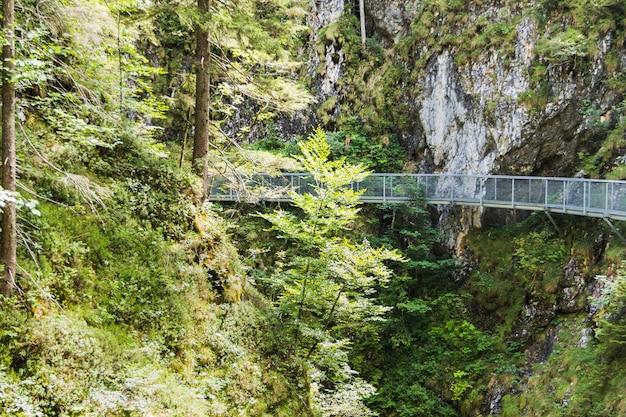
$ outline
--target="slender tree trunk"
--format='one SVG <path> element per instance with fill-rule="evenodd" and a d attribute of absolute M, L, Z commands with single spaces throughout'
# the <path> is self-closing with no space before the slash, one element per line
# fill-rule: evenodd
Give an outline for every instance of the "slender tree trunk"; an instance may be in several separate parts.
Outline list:
<path fill-rule="evenodd" d="M 190 125 L 191 113 L 192 109 L 190 106 L 187 112 L 184 126 L 184 133 L 182 147 L 179 162 L 179 167 L 181 167 L 182 168 L 186 151 L 187 141 L 189 134 Z"/>
<path fill-rule="evenodd" d="M 16 178 L 15 121 L 15 86 L 12 80 L 14 65 L 15 48 L 14 43 L 14 0 L 3 0 L 2 7 L 3 22 L 2 26 L 7 39 L 2 51 L 3 62 L 2 69 L 2 167 L 1 171 L 2 177 L 2 187 L 7 191 L 16 192 Z M 15 283 L 17 234 L 16 223 L 16 207 L 15 202 L 6 202 L 2 216 L 2 231 L 0 239 L 0 263 L 3 267 L 0 284 L 0 293 L 5 296 L 10 296 Z"/>
<path fill-rule="evenodd" d="M 362 46 L 365 47 L 366 43 L 366 38 L 365 11 L 364 0 L 359 0 L 359 8 L 360 20 L 361 36 Z"/>
<path fill-rule="evenodd" d="M 198 0 L 198 10 L 202 16 L 202 21 L 197 25 L 196 32 L 197 39 L 196 54 L 196 92 L 194 145 L 192 159 L 192 165 L 195 172 L 203 178 L 206 186 L 207 178 L 207 157 L 209 145 L 210 96 L 210 33 L 203 24 L 210 10 L 211 0 Z"/>
<path fill-rule="evenodd" d="M 334 315 L 334 312 L 337 305 L 341 296 L 346 288 L 346 284 L 344 283 L 338 292 L 324 326 L 323 333 L 327 332 L 330 327 L 331 322 Z M 307 361 L 315 350 L 319 343 L 317 340 L 310 348 L 306 356 Z"/>

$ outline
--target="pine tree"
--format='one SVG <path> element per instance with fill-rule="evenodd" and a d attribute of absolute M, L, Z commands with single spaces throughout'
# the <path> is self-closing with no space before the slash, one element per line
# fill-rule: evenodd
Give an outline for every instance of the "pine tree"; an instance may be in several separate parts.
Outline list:
<path fill-rule="evenodd" d="M 14 34 L 14 0 L 3 0 L 2 12 L 3 16 L 3 30 L 6 38 L 2 54 L 3 59 L 2 76 L 2 187 L 6 192 L 16 192 L 16 182 L 17 170 L 16 166 L 15 109 L 15 85 L 13 80 L 15 51 Z M 2 215 L 2 231 L 0 243 L 0 262 L 3 266 L 2 277 L 0 284 L 0 293 L 5 296 L 9 296 L 15 284 L 17 233 L 16 203 L 12 200 L 6 200 Z"/>
<path fill-rule="evenodd" d="M 209 146 L 209 131 L 210 109 L 210 71 L 211 67 L 210 44 L 211 43 L 210 34 L 205 25 L 211 6 L 211 0 L 198 0 L 198 10 L 200 17 L 196 27 L 196 84 L 195 117 L 195 131 L 193 153 L 192 161 L 195 172 L 204 178 L 206 183 L 207 168 L 207 163 L 206 159 Z"/>
<path fill-rule="evenodd" d="M 191 21 L 196 33 L 196 46 L 195 69 L 196 82 L 194 142 L 192 164 L 197 174 L 205 175 L 207 158 L 210 149 L 218 149 L 220 143 L 228 144 L 243 140 L 253 126 L 247 125 L 237 132 L 228 134 L 223 127 L 226 119 L 240 108 L 252 109 L 254 114 L 250 121 L 251 125 L 273 117 L 278 113 L 288 113 L 303 109 L 311 103 L 312 97 L 294 80 L 301 63 L 294 61 L 293 54 L 299 42 L 298 37 L 306 28 L 301 22 L 306 14 L 302 1 L 269 0 L 261 2 L 250 0 L 235 2 L 219 2 L 207 0 L 198 0 L 195 10 L 188 8 L 175 9 L 178 14 L 181 26 L 187 21 Z M 164 0 L 162 6 L 166 11 L 177 6 Z"/>

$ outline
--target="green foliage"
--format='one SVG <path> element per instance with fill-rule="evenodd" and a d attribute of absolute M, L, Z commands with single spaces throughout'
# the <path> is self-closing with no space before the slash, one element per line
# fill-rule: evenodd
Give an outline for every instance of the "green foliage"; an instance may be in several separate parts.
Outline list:
<path fill-rule="evenodd" d="M 162 117 L 163 105 L 153 94 L 149 81 L 159 70 L 148 65 L 146 59 L 134 48 L 132 31 L 115 20 L 99 1 L 85 1 L 85 7 L 90 9 L 90 19 L 85 18 L 85 9 L 57 2 L 49 2 L 40 7 L 30 7 L 18 8 L 18 31 L 20 35 L 16 41 L 17 58 L 23 71 L 19 72 L 18 93 L 30 99 L 31 103 L 20 102 L 25 106 L 23 114 L 33 113 L 47 122 L 64 139 L 88 146 L 114 146 L 115 134 L 128 125 L 128 119 L 142 120 L 134 125 L 136 134 L 150 144 L 153 132 L 143 121 Z M 91 25 L 98 25 L 103 31 L 94 30 Z M 120 117 L 125 111 L 130 118 Z"/>
<path fill-rule="evenodd" d="M 421 306 L 404 314 L 405 327 L 416 333 L 412 341 L 393 346 L 387 341 L 383 366 L 386 371 L 380 382 L 377 393 L 372 397 L 371 402 L 373 408 L 389 415 L 406 416 L 448 416 L 459 415 L 457 409 L 452 404 L 456 402 L 471 410 L 479 407 L 486 389 L 485 376 L 494 371 L 506 361 L 517 360 L 510 357 L 505 358 L 491 336 L 480 330 L 467 320 L 463 299 L 451 293 L 445 293 L 431 300 L 421 300 Z"/>
<path fill-rule="evenodd" d="M 589 40 L 578 30 L 574 28 L 569 28 L 564 32 L 560 33 L 549 39 L 542 39 L 542 41 L 537 47 L 537 53 L 546 57 L 548 61 L 555 61 L 558 63 L 562 63 L 578 57 L 583 57 L 587 55 L 589 47 Z"/>
<path fill-rule="evenodd" d="M 526 299 L 525 303 L 539 306 L 546 311 L 556 305 L 563 274 L 562 267 L 571 256 L 577 259 L 579 265 L 589 272 L 598 267 L 593 240 L 597 235 L 588 236 L 589 225 L 577 219 L 556 219 L 565 232 L 566 239 L 555 236 L 551 225 L 541 216 L 532 216 L 526 221 L 517 225 L 492 229 L 470 234 L 465 241 L 470 251 L 481 260 L 464 288 L 472 293 L 472 308 L 483 314 L 474 315 L 481 327 L 494 329 L 491 348 L 496 348 L 492 360 L 501 364 L 496 368 L 497 380 L 511 388 L 502 401 L 502 416 L 537 415 L 574 416 L 583 414 L 593 416 L 620 415 L 623 405 L 612 394 L 608 385 L 623 377 L 620 366 L 619 344 L 612 344 L 603 336 L 602 323 L 598 327 L 598 340 L 592 339 L 593 323 L 582 307 L 579 313 L 560 315 L 545 326 L 548 330 L 535 331 L 534 327 L 524 323 L 529 319 L 522 312 L 522 300 Z M 527 381 L 522 370 L 528 363 L 523 351 L 530 352 L 540 346 L 551 346 L 546 360 L 534 365 Z M 592 308 L 596 322 L 601 323 L 607 318 L 609 296 L 600 298 Z M 531 335 L 528 344 L 518 342 L 510 333 L 519 334 L 527 328 Z M 475 380 L 462 376 L 460 389 L 466 381 L 476 387 Z M 456 325 L 453 332 L 463 334 L 463 326 Z M 470 390 L 461 408 L 465 410 L 466 400 L 473 396 Z M 524 389 L 517 393 L 517 387 L 524 385 Z M 454 328 L 446 323 L 444 329 Z"/>
<path fill-rule="evenodd" d="M 0 402 L 4 415 L 16 415 L 22 417 L 72 415 L 138 416 L 163 413 L 170 415 L 199 416 L 231 414 L 290 416 L 294 411 L 302 415 L 310 415 L 298 398 L 291 398 L 289 390 L 296 388 L 286 378 L 301 373 L 302 369 L 290 361 L 288 353 L 282 352 L 279 357 L 272 349 L 283 347 L 271 335 L 281 335 L 269 309 L 257 295 L 251 295 L 251 301 L 239 303 L 226 312 L 215 305 L 199 305 L 204 320 L 199 321 L 186 337 L 196 345 L 194 351 L 163 352 L 159 340 L 136 335 L 122 327 L 91 324 L 82 319 L 83 310 L 67 310 L 44 315 L 19 326 L 19 332 L 12 336 L 11 363 L 0 368 Z M 280 361 L 282 374 L 270 369 L 273 361 Z M 3 307 L 3 329 L 7 319 L 10 305 Z"/>
<path fill-rule="evenodd" d="M 27 388 L 32 381 L 17 381 L 6 373 L 4 370 L 0 370 L 0 406 L 3 411 L 3 415 L 19 417 L 40 417 L 44 415 L 40 408 L 29 395 Z"/>
<path fill-rule="evenodd" d="M 431 311 L 427 301 L 421 297 L 431 297 L 441 292 L 446 292 L 453 289 L 445 284 L 449 281 L 449 275 L 455 267 L 455 261 L 446 256 L 436 256 L 433 249 L 443 236 L 438 230 L 432 227 L 427 209 L 416 190 L 414 203 L 400 204 L 382 204 L 371 210 L 367 216 L 377 220 L 376 228 L 377 234 L 367 237 L 373 243 L 395 248 L 404 256 L 405 262 L 392 264 L 396 277 L 390 284 L 380 289 L 380 298 L 384 305 L 394 306 L 394 313 L 389 323 L 399 327 L 390 331 L 390 339 L 398 343 L 409 343 L 422 329 L 413 334 L 408 328 L 404 328 L 405 323 L 418 323 L 422 314 Z M 412 317 L 406 322 L 405 317 Z"/>
<path fill-rule="evenodd" d="M 602 343 L 606 345 L 608 350 L 613 352 L 613 354 L 619 354 L 626 343 L 626 280 L 623 275 L 623 271 L 621 267 L 614 274 L 609 277 L 601 277 L 598 283 L 602 288 L 602 296 L 595 303 L 594 308 L 601 311 L 596 319 L 599 323 L 598 330 L 596 336 Z"/>
<path fill-rule="evenodd" d="M 321 415 L 329 417 L 347 415 L 357 417 L 367 417 L 376 415 L 362 403 L 362 399 L 370 396 L 374 391 L 373 387 L 362 380 L 357 380 L 355 383 L 345 384 L 330 392 L 325 390 L 319 393 L 319 401 L 320 405 L 318 409 Z"/>
<path fill-rule="evenodd" d="M 247 301 L 241 301 L 243 271 L 238 267 L 236 251 L 227 238 L 227 226 L 209 207 L 187 210 L 194 219 L 194 228 L 187 226 L 179 243 L 166 236 L 167 227 L 154 228 L 135 211 L 132 204 L 118 200 L 97 216 L 76 205 L 70 208 L 45 202 L 41 204 L 41 215 L 22 225 L 23 244 L 19 254 L 21 270 L 18 281 L 24 296 L 3 301 L 0 328 L 0 405 L 24 416 L 91 415 L 123 415 L 134 416 L 163 413 L 189 416 L 231 414 L 288 416 L 296 409 L 302 416 L 311 413 L 293 392 L 307 393 L 305 387 L 296 385 L 304 379 L 304 371 L 292 358 L 292 341 L 285 334 L 269 305 L 253 291 L 246 291 Z M 180 197 L 184 191 L 173 188 L 148 190 L 146 196 L 165 191 Z M 162 171 L 147 169 L 140 174 L 154 180 Z M 240 302 L 219 305 L 214 300 Z"/>
<path fill-rule="evenodd" d="M 127 148 L 125 158 L 113 160 L 108 158 L 102 158 L 98 164 L 98 170 L 118 180 L 121 186 L 115 190 L 113 197 L 114 202 L 124 206 L 140 219 L 147 222 L 155 229 L 163 231 L 166 236 L 178 238 L 184 235 L 191 225 L 192 215 L 188 195 L 193 196 L 198 185 L 197 180 L 188 172 L 176 169 L 173 165 L 174 161 L 157 158 L 147 158 L 141 154 L 139 149 Z M 180 193 L 171 191 L 180 189 Z M 117 157 L 113 153 L 110 157 Z M 115 172 L 108 171 L 113 168 Z"/>
<path fill-rule="evenodd" d="M 233 141 L 243 142 L 251 131 L 266 123 L 271 124 L 275 115 L 304 110 L 311 104 L 312 98 L 303 86 L 294 79 L 302 64 L 297 57 L 302 38 L 308 30 L 304 24 L 306 13 L 306 3 L 302 1 L 273 0 L 261 2 L 248 0 L 237 2 L 211 2 L 211 11 L 205 16 L 199 14 L 195 3 L 161 0 L 154 4 L 145 28 L 153 33 L 143 41 L 143 47 L 148 50 L 155 64 L 165 59 L 168 66 L 165 72 L 154 79 L 157 91 L 161 94 L 170 98 L 175 105 L 164 120 L 165 138 L 180 141 L 189 135 L 194 98 L 195 76 L 190 58 L 194 41 L 194 29 L 198 26 L 205 28 L 210 35 L 212 59 L 205 63 L 211 69 L 211 142 L 221 149 L 230 147 Z M 229 129 L 223 129 L 235 113 L 240 121 Z"/>
<path fill-rule="evenodd" d="M 229 234 L 232 230 L 211 205 L 199 205 L 199 182 L 175 162 L 156 138 L 181 139 L 188 128 L 193 90 L 191 60 L 193 25 L 202 24 L 212 33 L 214 135 L 220 138 L 230 116 L 248 107 L 253 125 L 310 104 L 303 88 L 290 81 L 301 67 L 293 55 L 306 35 L 304 2 L 272 1 L 215 2 L 209 18 L 197 15 L 192 1 L 116 1 L 18 1 L 17 81 L 20 124 L 19 148 L 23 209 L 20 213 L 18 296 L 0 303 L 0 413 L 19 416 L 95 415 L 243 415 L 287 417 L 312 414 L 307 396 L 313 394 L 319 415 L 372 415 L 372 408 L 389 415 L 478 415 L 492 374 L 513 382 L 519 377 L 524 345 L 505 339 L 527 293 L 553 303 L 566 243 L 545 230 L 490 230 L 469 245 L 482 261 L 463 288 L 475 298 L 460 297 L 448 272 L 455 261 L 434 256 L 440 236 L 431 228 L 424 205 L 384 206 L 367 212 L 379 222 L 362 219 L 350 181 L 366 175 L 363 161 L 375 170 L 399 171 L 403 159 L 394 133 L 409 126 L 406 85 L 416 85 L 433 54 L 452 49 L 459 65 L 468 65 L 485 49 L 510 55 L 519 17 L 510 12 L 471 21 L 470 8 L 488 7 L 485 2 L 425 1 L 409 37 L 388 52 L 372 38 L 362 49 L 354 16 L 345 16 L 320 37 L 320 50 L 333 43 L 346 53 L 341 96 L 320 107 L 318 117 L 338 129 L 325 141 L 320 130 L 301 147 L 298 161 L 316 174 L 311 194 L 296 198 L 296 208 L 255 218 L 256 223 L 241 231 L 261 240 L 267 249 L 248 251 L 258 268 L 244 270 Z M 598 347 L 574 347 L 579 329 L 561 320 L 563 346 L 528 384 L 537 394 L 505 396 L 503 415 L 623 415 L 621 356 L 606 353 L 621 352 L 623 288 L 618 284 L 601 313 Z M 597 54 L 596 41 L 611 30 L 618 39 L 623 30 L 623 4 L 607 0 L 593 2 L 545 1 L 538 60 L 532 70 L 533 89 L 526 98 L 538 109 L 550 99 L 549 75 L 556 65 L 580 70 Z M 623 125 L 621 121 L 597 155 L 588 155 L 599 176 L 612 170 L 623 147 Z M 622 92 L 624 83 L 615 46 L 607 55 L 608 88 Z M 284 143 L 274 135 L 258 147 L 295 155 L 294 143 Z M 279 306 L 277 311 L 250 284 L 254 278 Z M 258 223 L 269 220 L 283 239 L 279 242 Z M 265 102 L 270 91 L 279 94 L 259 106 L 248 106 L 248 100 Z M 372 382 L 380 389 L 365 408 L 362 399 L 374 393 Z M 278 166 L 266 153 L 254 156 Z M 594 108 L 587 106 L 585 116 L 595 120 Z M 243 129 L 234 140 L 244 139 L 249 130 Z M 364 241 L 359 235 L 377 230 Z M 169 151 L 181 151 L 168 140 Z"/>
<path fill-rule="evenodd" d="M 521 312 L 522 301 L 527 294 L 533 294 L 537 301 L 551 306 L 556 300 L 563 268 L 570 254 L 563 239 L 555 235 L 554 227 L 541 216 L 533 216 L 525 222 L 509 227 L 492 228 L 477 235 L 471 234 L 467 241 L 472 243 L 470 249 L 475 257 L 480 260 L 479 267 L 474 270 L 470 279 L 464 289 L 470 293 L 481 310 L 482 319 L 495 329 L 501 324 L 504 329 L 515 324 Z"/>
<path fill-rule="evenodd" d="M 613 380 L 622 378 L 621 361 L 606 364 L 602 348 L 590 342 L 587 346 L 580 346 L 580 338 L 584 330 L 584 319 L 578 316 L 564 319 L 558 326 L 558 340 L 555 344 L 554 353 L 543 363 L 535 365 L 526 385 L 525 392 L 511 394 L 503 398 L 503 415 L 516 416 L 531 414 L 536 415 L 574 416 L 581 415 L 591 416 L 620 415 L 624 409 L 623 403 L 612 394 Z"/>
<path fill-rule="evenodd" d="M 296 140 L 286 140 L 280 137 L 279 133 L 276 130 L 276 126 L 268 122 L 267 133 L 264 137 L 248 146 L 249 149 L 269 152 L 285 156 L 290 156 L 299 153 L 300 149 Z"/>
<path fill-rule="evenodd" d="M 419 190 L 415 190 L 415 203 L 402 205 L 388 204 L 368 209 L 367 217 L 378 234 L 367 237 L 374 244 L 398 248 L 407 261 L 392 264 L 395 274 L 394 279 L 377 290 L 381 304 L 391 307 L 388 319 L 379 325 L 382 336 L 376 342 L 366 339 L 358 340 L 353 349 L 354 361 L 361 374 L 374 381 L 378 390 L 367 403 L 382 415 L 414 416 L 427 415 L 456 415 L 459 404 L 467 402 L 474 408 L 479 402 L 483 391 L 478 380 L 482 377 L 485 365 L 473 356 L 478 344 L 481 356 L 491 352 L 492 346 L 489 337 L 476 328 L 465 316 L 463 300 L 455 295 L 450 275 L 456 261 L 434 255 L 434 248 L 442 236 L 430 223 L 428 211 L 419 197 Z M 451 364 L 459 367 L 452 370 Z"/>
<path fill-rule="evenodd" d="M 454 401 L 458 401 L 462 399 L 467 390 L 472 388 L 472 384 L 464 378 L 469 374 L 464 371 L 456 371 L 453 375 L 455 380 L 452 384 L 451 389 L 453 394 L 451 399 Z"/>
<path fill-rule="evenodd" d="M 601 58 L 605 61 L 609 76 L 613 76 L 616 70 L 615 63 L 615 54 L 620 47 L 620 41 L 613 44 L 606 55 L 601 54 L 597 45 L 608 34 L 613 33 L 616 39 L 620 39 L 625 27 L 623 17 L 623 5 L 618 2 L 581 2 L 565 0 L 561 1 L 543 1 L 535 6 L 534 13 L 537 17 L 543 34 L 536 46 L 537 60 L 530 75 L 531 87 L 520 99 L 533 111 L 542 110 L 552 97 L 551 76 L 564 71 L 573 71 L 585 75 L 594 59 Z"/>
<path fill-rule="evenodd" d="M 366 48 L 362 48 L 358 20 L 353 14 L 344 13 L 339 21 L 324 28 L 319 37 L 317 48 L 318 53 L 323 57 L 331 44 L 336 49 L 341 48 L 344 59 L 342 64 L 343 76 L 338 80 L 340 97 L 331 97 L 317 108 L 316 114 L 326 131 L 341 131 L 339 140 L 354 136 L 356 140 L 361 136 L 367 137 L 374 151 L 378 153 L 383 161 L 373 159 L 371 167 L 377 171 L 380 161 L 380 166 L 391 163 L 383 153 L 393 154 L 398 147 L 397 140 L 392 133 L 406 125 L 407 121 L 405 110 L 407 106 L 402 99 L 402 92 L 399 86 L 405 81 L 406 69 L 402 63 L 386 59 L 384 49 L 372 39 L 368 40 Z M 355 154 L 351 149 L 344 154 Z M 325 68 L 322 63 L 318 72 Z M 356 152 L 361 152 L 357 145 Z"/>
<path fill-rule="evenodd" d="M 147 226 L 138 224 L 122 215 L 118 219 L 106 217 L 109 222 L 117 221 L 118 227 L 106 227 L 95 217 L 80 218 L 45 203 L 42 207 L 43 218 L 37 222 L 32 230 L 23 230 L 27 235 L 28 251 L 24 251 L 21 266 L 32 270 L 31 279 L 21 281 L 22 288 L 34 297 L 34 304 L 51 302 L 65 307 L 84 302 L 93 306 L 94 310 L 90 320 L 96 323 L 105 324 L 111 323 L 128 325 L 143 333 L 158 332 L 169 349 L 179 345 L 189 321 L 179 289 L 184 283 L 174 276 L 175 270 L 153 261 L 155 257 L 169 260 L 175 264 L 184 262 L 184 254 L 169 251 L 162 234 Z M 122 263 L 118 262 L 121 256 L 126 260 Z"/>
<path fill-rule="evenodd" d="M 395 137 L 380 138 L 379 140 L 373 140 L 364 133 L 362 127 L 356 118 L 350 118 L 345 126 L 338 132 L 329 134 L 328 139 L 333 157 L 345 157 L 347 162 L 353 164 L 361 163 L 367 166 L 374 172 L 397 172 L 401 171 L 405 153 L 404 149 L 400 145 Z"/>
<path fill-rule="evenodd" d="M 564 244 L 557 240 L 552 240 L 552 234 L 545 229 L 539 232 L 530 232 L 529 234 L 514 240 L 514 259 L 517 263 L 522 273 L 529 275 L 532 280 L 542 277 L 548 272 L 557 272 L 547 270 L 547 265 L 556 265 L 557 267 L 563 264 L 567 253 Z"/>
<path fill-rule="evenodd" d="M 138 2 L 116 2 L 117 9 L 99 1 L 43 2 L 19 1 L 18 59 L 21 70 L 18 81 L 20 183 L 24 196 L 20 202 L 17 296 L 0 304 L 0 414 L 30 416 L 251 415 L 310 415 L 308 403 L 299 400 L 308 394 L 303 367 L 293 360 L 292 343 L 261 296 L 245 290 L 246 274 L 228 237 L 228 227 L 209 205 L 200 206 L 201 188 L 198 179 L 182 168 L 156 140 L 159 130 L 153 126 L 165 111 L 152 82 L 164 76 L 155 59 L 148 62 L 135 42 L 147 10 Z"/>
<path fill-rule="evenodd" d="M 580 111 L 591 119 L 596 126 L 609 129 L 605 138 L 595 153 L 591 154 L 583 152 L 579 156 L 582 165 L 582 169 L 592 177 L 605 177 L 608 179 L 618 180 L 624 178 L 624 161 L 622 157 L 623 151 L 626 145 L 624 138 L 626 130 L 626 119 L 624 113 L 626 103 L 623 101 L 618 105 L 614 106 L 607 114 L 600 114 L 588 105 L 587 105 Z M 616 82 L 615 88 L 621 88 L 621 82 L 613 80 Z M 610 120 L 617 120 L 614 126 L 609 126 Z"/>
<path fill-rule="evenodd" d="M 278 308 L 289 323 L 302 346 L 302 354 L 318 371 L 314 372 L 313 387 L 321 411 L 324 416 L 346 407 L 356 410 L 350 403 L 360 401 L 359 395 L 347 395 L 352 391 L 362 394 L 369 392 L 367 384 L 352 375 L 348 363 L 347 348 L 356 335 L 368 333 L 371 321 L 381 318 L 386 309 L 376 305 L 371 295 L 375 286 L 385 284 L 392 274 L 385 264 L 385 260 L 401 261 L 401 257 L 393 251 L 382 248 L 373 248 L 366 239 L 359 243 L 348 236 L 359 210 L 357 206 L 362 191 L 355 191 L 349 186 L 352 182 L 363 179 L 367 174 L 364 166 L 347 164 L 344 158 L 330 160 L 331 149 L 322 130 L 318 128 L 306 142 L 300 143 L 302 155 L 296 157 L 313 178 L 312 193 L 292 194 L 294 206 L 302 213 L 293 213 L 282 210 L 258 215 L 270 223 L 280 238 L 292 243 L 294 249 L 289 251 L 288 260 L 272 279 L 281 282 L 282 290 L 278 300 Z M 333 393 L 327 396 L 321 386 Z M 369 415 L 364 408 L 360 415 Z"/>
<path fill-rule="evenodd" d="M 277 231 L 280 237 L 298 243 L 299 252 L 294 253 L 289 268 L 282 272 L 285 278 L 285 291 L 282 297 L 281 306 L 299 317 L 305 314 L 301 308 L 312 308 L 311 314 L 324 310 L 323 305 L 328 304 L 329 310 L 340 314 L 340 309 L 346 308 L 345 314 L 360 314 L 349 310 L 351 304 L 353 310 L 361 302 L 362 315 L 375 310 L 373 306 L 367 307 L 370 301 L 357 295 L 357 291 L 361 291 L 379 280 L 385 281 L 390 275 L 381 262 L 386 259 L 399 259 L 392 251 L 372 248 L 367 241 L 360 243 L 351 242 L 345 235 L 354 221 L 359 210 L 357 206 L 359 198 L 363 191 L 356 191 L 347 186 L 354 181 L 363 179 L 367 175 L 363 166 L 346 164 L 344 157 L 333 161 L 329 160 L 330 147 L 322 130 L 316 130 L 307 142 L 301 143 L 302 156 L 297 157 L 305 169 L 313 175 L 313 194 L 293 195 L 294 205 L 302 211 L 302 220 L 296 214 L 283 211 L 259 215 L 272 224 L 272 229 Z M 317 318 L 323 322 L 316 324 L 324 326 L 323 317 Z M 329 323 L 336 318 L 328 316 Z"/>

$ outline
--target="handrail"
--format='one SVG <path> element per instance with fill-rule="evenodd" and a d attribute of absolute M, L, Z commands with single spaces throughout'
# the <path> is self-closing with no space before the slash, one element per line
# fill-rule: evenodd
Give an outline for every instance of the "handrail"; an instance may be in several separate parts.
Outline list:
<path fill-rule="evenodd" d="M 626 221 L 626 181 L 617 181 L 581 178 L 536 177 L 494 175 L 376 173 L 351 185 L 356 190 L 365 190 L 360 198 L 362 203 L 399 203 L 411 201 L 418 197 L 423 199 L 429 204 L 451 204 L 554 212 Z M 248 202 L 267 201 L 292 201 L 291 193 L 304 193 L 313 191 L 314 179 L 310 173 L 284 173 L 278 176 L 256 174 L 245 178 L 244 182 L 225 176 L 214 176 L 209 196 L 211 200 Z"/>

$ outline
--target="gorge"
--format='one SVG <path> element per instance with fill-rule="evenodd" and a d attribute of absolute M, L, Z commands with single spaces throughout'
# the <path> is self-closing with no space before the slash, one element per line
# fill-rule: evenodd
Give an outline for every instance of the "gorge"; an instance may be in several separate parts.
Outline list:
<path fill-rule="evenodd" d="M 626 178 L 626 2 L 620 0 L 68 0 L 15 0 L 15 68 L 3 85 L 15 84 L 18 193 L 0 192 L 0 206 L 17 205 L 17 283 L 0 300 L 0 416 L 33 417 L 59 416 L 436 417 L 503 416 L 608 417 L 625 415 L 626 260 L 619 219 L 609 219 L 608 203 L 626 204 L 623 188 L 597 185 Z M 243 204 L 207 191 L 227 183 L 239 188 L 262 173 L 261 192 L 270 192 L 265 184 L 306 170 L 306 192 Z M 476 189 L 467 208 L 448 197 L 430 205 L 424 183 L 397 184 L 396 173 L 444 179 L 434 189 Z M 403 201 L 360 201 L 377 188 L 405 192 Z M 556 210 L 531 214 L 513 194 L 525 187 L 535 209 Z M 393 173 L 394 180 L 382 180 L 371 172 Z M 595 218 L 558 213 L 588 213 L 593 204 Z M 495 190 L 511 190 L 511 204 Z"/>

